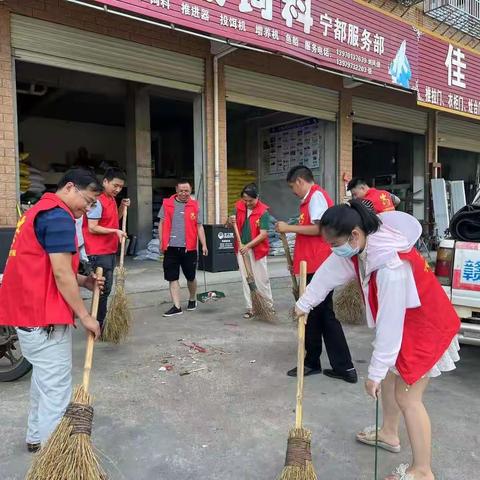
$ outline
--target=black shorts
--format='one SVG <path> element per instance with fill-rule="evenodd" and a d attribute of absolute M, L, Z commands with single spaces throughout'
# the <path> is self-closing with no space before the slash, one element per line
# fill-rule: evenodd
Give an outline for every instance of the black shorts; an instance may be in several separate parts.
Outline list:
<path fill-rule="evenodd" d="M 169 247 L 164 254 L 163 267 L 165 280 L 170 282 L 179 280 L 180 266 L 187 281 L 195 281 L 197 264 L 197 251 L 186 251 L 185 248 Z"/>

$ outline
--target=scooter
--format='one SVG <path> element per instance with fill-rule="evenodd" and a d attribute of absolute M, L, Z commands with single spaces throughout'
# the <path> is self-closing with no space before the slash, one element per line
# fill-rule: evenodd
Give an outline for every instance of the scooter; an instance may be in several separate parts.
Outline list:
<path fill-rule="evenodd" d="M 16 380 L 24 376 L 31 370 L 32 366 L 22 355 L 17 334 L 14 327 L 6 326 L 0 326 L 0 382 L 7 382 Z"/>

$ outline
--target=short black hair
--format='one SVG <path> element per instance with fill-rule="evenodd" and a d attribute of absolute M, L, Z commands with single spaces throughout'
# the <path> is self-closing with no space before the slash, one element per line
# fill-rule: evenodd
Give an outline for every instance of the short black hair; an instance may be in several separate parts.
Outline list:
<path fill-rule="evenodd" d="M 374 233 L 380 228 L 381 220 L 369 206 L 360 200 L 352 200 L 346 204 L 335 205 L 326 210 L 319 223 L 322 231 L 327 233 L 327 235 L 337 237 L 350 236 L 354 228 L 358 227 L 367 235 Z"/>
<path fill-rule="evenodd" d="M 126 180 L 126 176 L 125 172 L 121 169 L 117 167 L 110 167 L 105 171 L 103 179 L 106 180 L 110 182 L 115 178 L 116 178 L 125 182 Z"/>
<path fill-rule="evenodd" d="M 348 184 L 347 186 L 347 190 L 350 191 L 355 188 L 365 185 L 365 186 L 369 186 L 367 182 L 364 178 L 358 177 L 354 177 Z"/>
<path fill-rule="evenodd" d="M 176 186 L 180 185 L 181 184 L 189 184 L 192 189 L 192 183 L 188 178 L 184 177 L 180 178 L 178 178 L 176 182 Z"/>
<path fill-rule="evenodd" d="M 57 185 L 57 190 L 62 189 L 66 184 L 70 182 L 74 184 L 78 189 L 83 190 L 89 190 L 93 192 L 101 192 L 103 188 L 96 175 L 94 171 L 86 168 L 72 168 L 66 172 L 62 178 Z"/>
<path fill-rule="evenodd" d="M 251 183 L 247 185 L 242 189 L 241 196 L 243 197 L 244 193 L 250 197 L 255 199 L 259 197 L 257 185 L 255 183 Z"/>
<path fill-rule="evenodd" d="M 287 175 L 286 181 L 289 183 L 293 183 L 299 178 L 300 178 L 307 182 L 314 183 L 314 176 L 310 168 L 302 165 L 298 165 L 291 168 Z"/>

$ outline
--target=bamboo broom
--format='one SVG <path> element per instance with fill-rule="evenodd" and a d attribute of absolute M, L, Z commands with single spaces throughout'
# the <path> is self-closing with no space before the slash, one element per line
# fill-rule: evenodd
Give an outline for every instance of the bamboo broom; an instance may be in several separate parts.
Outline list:
<path fill-rule="evenodd" d="M 252 308 L 254 316 L 267 321 L 273 321 L 275 317 L 275 314 L 269 300 L 262 295 L 259 291 L 256 284 L 250 259 L 247 255 L 240 255 L 244 263 L 246 274 L 246 278 L 250 291 L 252 302 Z M 237 243 L 240 249 L 243 247 L 237 224 L 234 221 L 233 226 Z"/>
<path fill-rule="evenodd" d="M 131 327 L 132 320 L 125 288 L 126 271 L 124 267 L 125 247 L 126 238 L 124 236 L 121 241 L 121 250 L 119 264 L 115 270 L 116 282 L 115 291 L 108 310 L 104 328 L 102 334 L 102 340 L 116 344 L 121 343 L 127 337 Z M 124 213 L 122 219 L 122 231 L 126 234 L 127 216 L 127 207 L 125 207 Z"/>
<path fill-rule="evenodd" d="M 59 424 L 47 442 L 35 456 L 32 466 L 27 474 L 26 480 L 106 480 L 107 476 L 101 467 L 94 453 L 91 438 L 91 433 L 93 417 L 92 397 L 88 394 L 91 369 L 93 360 L 94 338 L 93 333 L 88 333 L 82 385 L 75 386 L 73 398 Z M 98 285 L 96 285 L 93 296 L 91 311 L 92 318 L 96 318 L 97 314 L 100 292 Z M 103 269 L 99 266 L 96 270 L 97 277 L 102 277 Z"/>
<path fill-rule="evenodd" d="M 294 297 L 295 301 L 297 301 L 299 297 L 299 287 L 298 283 L 297 278 L 293 270 L 293 261 L 290 250 L 286 234 L 280 233 L 280 238 L 284 247 L 285 253 L 290 274 L 292 283 L 292 293 Z"/>
<path fill-rule="evenodd" d="M 303 427 L 302 423 L 303 419 L 303 398 L 304 376 L 305 344 L 305 326 L 306 316 L 301 316 L 298 320 L 298 344 L 297 367 L 297 384 L 296 407 L 296 416 L 295 427 L 290 430 L 287 446 L 285 465 L 279 480 L 318 480 L 313 466 L 311 454 L 311 443 L 312 433 Z M 300 266 L 300 294 L 304 293 L 306 287 L 307 265 L 305 261 L 301 261 Z"/>
<path fill-rule="evenodd" d="M 333 306 L 336 318 L 343 324 L 358 325 L 366 323 L 365 310 L 365 306 L 360 286 L 357 280 L 355 279 L 346 284 L 346 285 L 336 289 L 333 299 Z"/>

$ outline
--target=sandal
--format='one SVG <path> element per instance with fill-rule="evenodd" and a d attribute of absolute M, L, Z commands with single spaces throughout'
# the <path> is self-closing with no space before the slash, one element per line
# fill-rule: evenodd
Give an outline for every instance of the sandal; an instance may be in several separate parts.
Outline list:
<path fill-rule="evenodd" d="M 414 475 L 407 472 L 408 467 L 409 469 L 409 464 L 400 464 L 393 473 L 393 474 L 385 478 L 385 480 L 415 480 L 415 479 Z"/>
<path fill-rule="evenodd" d="M 243 316 L 244 319 L 250 319 L 254 317 L 254 316 L 253 312 L 247 311 Z"/>
<path fill-rule="evenodd" d="M 368 426 L 364 430 L 356 435 L 356 440 L 361 443 L 371 446 L 375 446 L 375 426 Z M 388 443 L 378 440 L 378 447 L 388 451 L 392 453 L 400 453 L 401 449 L 401 445 L 392 445 Z"/>

